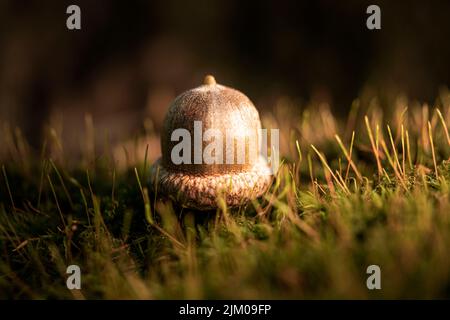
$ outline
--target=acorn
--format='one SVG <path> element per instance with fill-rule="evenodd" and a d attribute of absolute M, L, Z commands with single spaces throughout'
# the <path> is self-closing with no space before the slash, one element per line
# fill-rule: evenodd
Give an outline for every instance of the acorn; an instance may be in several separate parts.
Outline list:
<path fill-rule="evenodd" d="M 184 207 L 202 210 L 214 209 L 218 207 L 218 198 L 223 199 L 229 207 L 239 206 L 262 195 L 268 188 L 272 181 L 272 172 L 265 157 L 260 153 L 261 124 L 258 112 L 248 97 L 239 91 L 216 83 L 213 76 L 207 74 L 202 85 L 181 94 L 171 104 L 164 120 L 161 136 L 161 146 L 162 156 L 152 166 L 150 177 L 151 188 L 160 195 L 172 199 Z"/>

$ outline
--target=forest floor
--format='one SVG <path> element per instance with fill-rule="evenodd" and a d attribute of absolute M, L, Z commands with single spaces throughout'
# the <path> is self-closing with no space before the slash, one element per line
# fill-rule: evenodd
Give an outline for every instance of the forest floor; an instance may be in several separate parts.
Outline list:
<path fill-rule="evenodd" d="M 270 113 L 261 113 L 264 128 L 280 128 L 281 165 L 269 190 L 259 199 L 238 208 L 228 208 L 218 199 L 219 209 L 207 213 L 178 208 L 173 202 L 161 200 L 148 184 L 151 164 L 148 155 L 154 151 L 147 148 L 146 156 L 119 169 L 107 151 L 96 155 L 91 147 L 75 163 L 64 156 L 64 143 L 51 128 L 40 152 L 33 152 L 18 132 L 5 127 L 1 138 L 3 166 L 0 175 L 0 298 L 45 299 L 49 298 L 74 299 L 216 299 L 383 298 L 450 298 L 450 141 L 448 129 L 450 116 L 450 94 L 445 90 L 432 106 L 399 99 L 387 106 L 374 99 L 368 102 L 356 99 L 346 119 L 334 117 L 327 105 L 296 106 L 293 102 L 283 101 Z M 69 290 L 66 285 L 68 265 L 79 265 L 81 272 L 81 290 Z M 381 290 L 369 290 L 366 285 L 369 265 L 380 266 Z"/>

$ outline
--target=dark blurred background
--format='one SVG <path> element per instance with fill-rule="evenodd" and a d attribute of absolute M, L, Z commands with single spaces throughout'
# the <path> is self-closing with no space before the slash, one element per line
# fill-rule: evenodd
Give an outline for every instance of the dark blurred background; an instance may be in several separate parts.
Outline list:
<path fill-rule="evenodd" d="M 97 132 L 107 131 L 110 139 L 117 141 L 142 127 L 144 118 L 151 118 L 154 129 L 159 129 L 167 107 L 175 96 L 187 89 L 199 85 L 205 73 L 212 73 L 220 83 L 240 89 L 250 97 L 260 110 L 273 108 L 278 98 L 285 96 L 302 101 L 328 101 L 336 114 L 346 115 L 353 99 L 369 88 L 381 96 L 402 93 L 412 98 L 432 103 L 440 87 L 450 84 L 450 1 L 256 1 L 104 1 L 40 1 L 0 0 L 0 121 L 21 127 L 32 146 L 38 146 L 46 124 L 60 126 L 68 147 L 77 145 L 81 128 L 85 126 L 85 114 L 90 112 Z M 366 9 L 371 3 L 381 6 L 382 30 L 371 31 L 366 28 Z M 69 31 L 66 27 L 66 7 L 75 3 L 81 7 L 81 31 Z"/>

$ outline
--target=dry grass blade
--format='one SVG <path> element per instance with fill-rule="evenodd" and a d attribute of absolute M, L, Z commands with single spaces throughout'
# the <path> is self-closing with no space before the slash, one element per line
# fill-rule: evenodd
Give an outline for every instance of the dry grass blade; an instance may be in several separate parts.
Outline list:
<path fill-rule="evenodd" d="M 431 124 L 428 120 L 428 128 L 429 138 L 431 146 L 432 155 L 435 172 L 436 178 L 439 179 L 439 175 L 437 165 L 435 151 L 434 143 L 433 138 Z"/>
<path fill-rule="evenodd" d="M 450 146 L 450 138 L 448 129 L 446 123 L 442 114 L 440 110 L 438 109 L 436 109 L 438 115 L 444 130 L 446 137 L 448 145 Z"/>
<path fill-rule="evenodd" d="M 348 166 L 346 171 L 345 180 L 347 182 L 347 178 L 350 165 L 351 166 L 357 177 L 360 181 L 362 180 L 362 176 L 352 159 L 352 151 L 354 139 L 354 132 L 353 130 L 352 137 L 352 138 L 350 146 L 350 151 L 348 152 L 341 140 L 338 134 L 335 135 L 335 137 L 348 162 Z"/>
<path fill-rule="evenodd" d="M 318 151 L 314 145 L 311 145 L 312 148 L 319 157 L 323 165 L 328 171 L 331 175 L 336 183 L 340 186 L 342 190 L 349 194 L 350 192 L 348 188 L 345 184 L 345 182 L 343 185 L 335 175 L 332 170 L 329 166 L 326 160 L 322 154 Z"/>
<path fill-rule="evenodd" d="M 373 152 L 375 156 L 377 165 L 378 173 L 379 177 L 381 177 L 382 173 L 382 167 L 380 159 L 378 147 L 378 143 L 375 143 L 371 127 L 367 115 L 365 117 L 365 121 L 366 127 L 369 137 Z"/>

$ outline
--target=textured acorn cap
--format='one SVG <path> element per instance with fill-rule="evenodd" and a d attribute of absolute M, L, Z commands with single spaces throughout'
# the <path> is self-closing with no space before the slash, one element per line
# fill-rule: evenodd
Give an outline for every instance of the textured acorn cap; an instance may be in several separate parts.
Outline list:
<path fill-rule="evenodd" d="M 152 166 L 150 182 L 153 189 L 164 196 L 172 198 L 183 206 L 203 210 L 217 208 L 217 200 L 218 196 L 222 197 L 228 206 L 237 206 L 260 196 L 266 191 L 272 180 L 271 171 L 264 157 L 260 156 L 258 139 L 258 135 L 261 124 L 258 112 L 251 101 L 242 93 L 234 89 L 217 84 L 213 76 L 207 75 L 202 86 L 187 91 L 178 96 L 170 106 L 164 121 L 161 137 L 161 143 L 162 157 Z M 180 141 L 171 141 L 171 136 L 173 131 L 180 128 L 187 129 L 191 136 L 191 141 L 194 141 L 194 121 L 202 121 L 202 133 L 211 128 L 219 131 L 223 137 L 223 164 L 215 164 L 195 163 L 195 152 L 192 142 L 191 159 L 192 164 L 173 164 L 171 157 L 171 151 Z M 238 144 L 245 145 L 245 159 L 242 163 L 238 163 L 236 153 Z M 233 164 L 226 164 L 226 158 L 229 151 L 234 155 Z M 234 142 L 227 143 L 226 134 L 232 133 Z M 211 141 L 202 141 L 203 151 Z M 250 143 L 251 138 L 254 143 Z"/>

